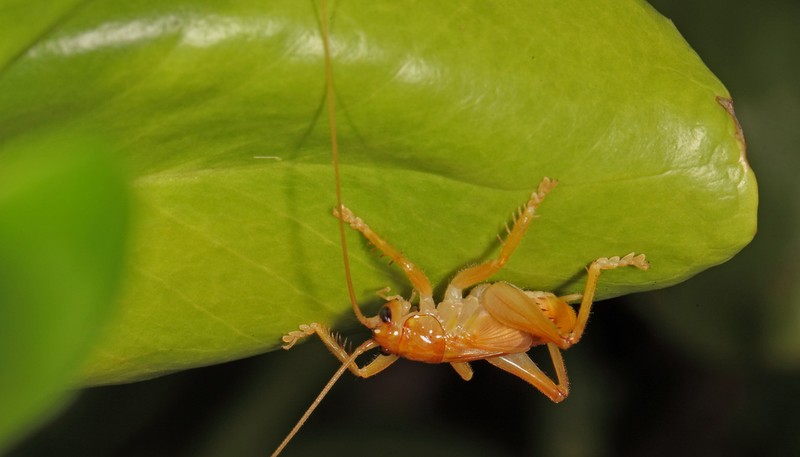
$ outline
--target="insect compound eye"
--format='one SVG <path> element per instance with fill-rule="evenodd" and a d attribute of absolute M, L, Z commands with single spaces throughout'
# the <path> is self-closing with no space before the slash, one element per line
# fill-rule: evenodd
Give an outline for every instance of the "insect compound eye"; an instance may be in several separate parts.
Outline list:
<path fill-rule="evenodd" d="M 392 353 L 389 349 L 382 347 L 380 347 L 380 351 L 383 355 L 387 355 L 387 356 L 392 354 Z"/>
<path fill-rule="evenodd" d="M 387 323 L 391 322 L 392 318 L 392 314 L 391 310 L 388 306 L 384 306 L 380 309 L 379 314 L 379 318 L 380 318 L 382 322 Z"/>

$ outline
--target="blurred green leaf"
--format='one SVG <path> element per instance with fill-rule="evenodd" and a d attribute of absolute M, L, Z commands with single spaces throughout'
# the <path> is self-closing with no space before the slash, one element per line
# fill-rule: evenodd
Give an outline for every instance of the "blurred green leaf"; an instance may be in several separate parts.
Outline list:
<path fill-rule="evenodd" d="M 0 30 L 2 30 L 2 40 L 0 40 L 0 72 L 16 58 L 24 55 L 25 51 L 35 44 L 51 29 L 55 27 L 63 20 L 69 17 L 84 0 L 0 0 Z"/>
<path fill-rule="evenodd" d="M 0 144 L 0 367 L 0 402 L 3 412 L 0 416 L 0 449 L 17 438 L 44 413 L 51 411 L 73 386 L 75 377 L 108 318 L 112 309 L 121 271 L 127 210 L 127 194 L 117 160 L 111 155 L 107 144 L 90 136 L 62 131 L 35 134 Z"/>
<path fill-rule="evenodd" d="M 405 3 L 339 2 L 333 10 L 332 40 L 345 202 L 441 285 L 463 265 L 492 257 L 498 245 L 494 235 L 545 175 L 560 179 L 523 244 L 498 278 L 529 288 L 573 292 L 583 289 L 583 267 L 597 257 L 644 251 L 654 266 L 649 272 L 616 271 L 601 278 L 600 298 L 672 285 L 733 256 L 754 236 L 757 190 L 733 116 L 718 101 L 730 96 L 666 19 L 642 2 L 607 2 Z M 14 136 L 38 125 L 67 122 L 101 124 L 126 141 L 130 166 L 135 170 L 138 220 L 132 266 L 126 281 L 122 318 L 85 369 L 86 383 L 124 382 L 278 348 L 280 335 L 306 321 L 333 323 L 349 315 L 335 221 L 329 214 L 334 203 L 329 138 L 323 107 L 325 81 L 315 2 L 242 0 L 227 3 L 171 0 L 91 4 L 54 29 L 0 78 L 0 136 Z M 408 294 L 408 284 L 351 232 L 354 281 L 364 303 L 385 285 Z"/>

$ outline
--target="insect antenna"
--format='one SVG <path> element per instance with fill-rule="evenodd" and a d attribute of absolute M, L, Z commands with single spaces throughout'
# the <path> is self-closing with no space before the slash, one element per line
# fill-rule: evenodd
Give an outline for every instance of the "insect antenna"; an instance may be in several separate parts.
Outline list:
<path fill-rule="evenodd" d="M 293 428 L 270 457 L 277 457 L 297 433 L 333 386 L 355 360 L 365 352 L 377 346 L 377 343 L 370 339 L 361 344 L 343 363 L 320 392 L 316 398 L 301 417 Z"/>
<path fill-rule="evenodd" d="M 339 155 L 335 115 L 335 101 L 330 51 L 328 17 L 326 0 L 322 0 L 320 6 L 322 39 L 323 43 L 326 78 L 326 92 L 329 115 L 332 158 L 335 180 L 335 189 L 338 214 L 344 214 L 344 208 L 341 189 L 339 165 Z M 340 242 L 342 253 L 345 276 L 349 296 L 354 313 L 358 319 L 363 325 L 367 326 L 368 321 L 361 311 L 356 298 L 353 285 L 346 239 L 344 222 L 341 217 L 337 217 L 340 235 Z"/>
<path fill-rule="evenodd" d="M 326 0 L 320 0 L 320 22 L 324 55 L 326 82 L 326 95 L 329 115 L 332 158 L 335 180 L 335 190 L 337 202 L 337 210 L 339 215 L 345 215 L 340 182 L 339 155 L 335 115 L 335 100 L 332 73 L 327 5 Z M 357 347 L 343 362 L 308 408 L 271 456 L 275 457 L 280 454 L 297 433 L 334 385 L 348 368 L 355 363 L 356 359 L 365 352 L 379 346 L 374 340 L 369 339 Z M 349 296 L 354 313 L 358 319 L 363 325 L 368 326 L 369 321 L 362 313 L 356 300 L 350 267 L 345 231 L 344 220 L 337 216 L 345 277 Z M 341 346 L 350 346 L 338 334 L 330 333 L 334 340 Z"/>

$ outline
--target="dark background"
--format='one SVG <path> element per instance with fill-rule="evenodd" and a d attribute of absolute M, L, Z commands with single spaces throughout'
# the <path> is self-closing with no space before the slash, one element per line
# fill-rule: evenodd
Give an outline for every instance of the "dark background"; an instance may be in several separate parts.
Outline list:
<path fill-rule="evenodd" d="M 729 262 L 670 289 L 603 302 L 596 307 L 584 340 L 565 354 L 573 389 L 568 401 L 556 406 L 523 382 L 484 363 L 475 363 L 476 377 L 466 384 L 448 367 L 401 362 L 374 379 L 359 380 L 345 374 L 284 455 L 426 456 L 540 455 L 545 456 L 694 456 L 800 455 L 800 198 L 800 153 L 800 26 L 800 1 L 784 0 L 758 2 L 713 0 L 657 0 L 653 6 L 673 20 L 681 33 L 730 91 L 747 138 L 749 159 L 758 177 L 760 191 L 759 232 L 752 244 Z M 65 413 L 12 451 L 11 456 L 208 456 L 269 455 L 338 365 L 317 342 L 291 350 L 133 384 L 85 390 Z M 546 351 L 536 351 L 540 361 L 549 368 Z"/>

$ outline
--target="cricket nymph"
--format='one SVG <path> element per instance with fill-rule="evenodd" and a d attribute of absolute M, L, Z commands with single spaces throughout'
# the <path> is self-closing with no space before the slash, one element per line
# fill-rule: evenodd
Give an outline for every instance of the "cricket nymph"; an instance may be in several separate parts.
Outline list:
<path fill-rule="evenodd" d="M 312 323 L 285 335 L 283 339 L 288 349 L 300 338 L 316 333 L 331 351 L 357 376 L 368 377 L 380 372 L 400 357 L 428 363 L 449 363 L 464 380 L 472 379 L 472 370 L 468 362 L 484 360 L 525 380 L 557 403 L 564 400 L 569 392 L 569 383 L 560 350 L 567 349 L 579 341 L 585 328 L 601 271 L 631 266 L 644 270 L 650 268 L 643 254 L 596 259 L 589 266 L 584 293 L 559 297 L 550 292 L 524 290 L 506 282 L 484 283 L 502 268 L 521 241 L 545 196 L 557 185 L 557 181 L 545 177 L 524 206 L 520 208 L 496 259 L 460 270 L 450 282 L 440 303 L 434 301 L 431 284 L 424 272 L 371 229 L 364 221 L 343 205 L 334 210 L 334 215 L 360 233 L 383 254 L 402 269 L 419 297 L 418 310 L 413 310 L 412 301 L 396 295 L 384 297 L 387 301 L 375 317 L 365 317 L 355 301 L 352 308 L 360 322 L 372 331 L 372 337 L 350 355 L 323 325 Z M 556 373 L 555 381 L 541 370 L 526 353 L 530 348 L 547 344 Z M 379 346 L 383 354 L 362 368 L 354 363 L 356 355 Z M 578 301 L 580 305 L 577 314 L 569 303 Z M 471 288 L 466 298 L 463 291 Z"/>
<path fill-rule="evenodd" d="M 506 354 L 524 352 L 532 347 L 547 343 L 545 339 L 537 337 L 523 330 L 505 326 L 484 305 L 483 300 L 498 300 L 500 296 L 510 294 L 525 294 L 533 305 L 537 306 L 558 329 L 574 328 L 576 316 L 574 310 L 563 301 L 550 292 L 524 291 L 507 283 L 479 284 L 465 297 L 448 297 L 436 307 L 436 312 L 411 312 L 412 304 L 401 297 L 394 297 L 382 307 L 372 330 L 373 340 L 381 346 L 383 352 L 394 354 L 407 359 L 429 363 L 456 362 L 468 362 Z M 566 337 L 557 345 L 563 350 L 571 345 Z"/>
<path fill-rule="evenodd" d="M 283 336 L 284 348 L 289 350 L 299 339 L 316 334 L 342 364 L 271 456 L 277 457 L 292 439 L 332 387 L 347 369 L 363 379 L 377 374 L 400 358 L 430 363 L 449 363 L 464 380 L 470 380 L 473 374 L 470 362 L 484 360 L 528 382 L 555 402 L 561 402 L 569 395 L 569 382 L 561 351 L 579 342 L 587 322 L 601 271 L 630 266 L 645 270 L 649 267 L 644 255 L 631 253 L 623 257 L 598 258 L 589 265 L 583 293 L 559 297 L 549 292 L 524 290 L 505 282 L 485 283 L 503 267 L 522 240 L 539 206 L 558 182 L 545 177 L 518 212 L 496 259 L 463 269 L 451 280 L 440 303 L 434 301 L 431 284 L 425 274 L 399 251 L 389 244 L 343 204 L 339 166 L 339 153 L 336 130 L 335 100 L 328 27 L 327 1 L 320 3 L 320 21 L 326 80 L 326 96 L 330 126 L 331 150 L 337 206 L 333 209 L 338 221 L 345 281 L 353 312 L 361 323 L 372 331 L 372 337 L 350 352 L 324 325 L 317 323 L 305 324 Z M 407 300 L 400 296 L 383 297 L 388 301 L 373 318 L 364 316 L 357 301 L 352 280 L 344 224 L 358 231 L 384 255 L 401 268 L 413 288 L 412 298 Z M 555 381 L 538 367 L 527 354 L 529 348 L 546 344 L 554 367 Z M 381 354 L 361 368 L 356 362 L 357 357 L 373 349 L 381 349 Z M 580 302 L 577 314 L 570 302 Z M 412 303 L 416 294 L 419 298 L 416 308 Z"/>

